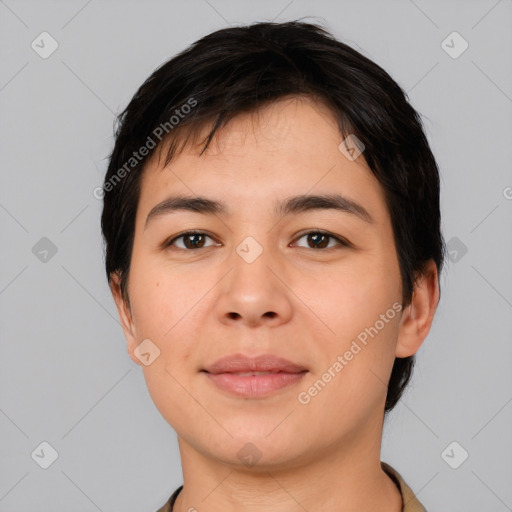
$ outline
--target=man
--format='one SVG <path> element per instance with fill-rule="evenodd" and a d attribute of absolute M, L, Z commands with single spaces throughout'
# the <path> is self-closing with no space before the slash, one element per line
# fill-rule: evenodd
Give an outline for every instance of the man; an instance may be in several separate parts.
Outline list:
<path fill-rule="evenodd" d="M 429 332 L 439 299 L 439 276 L 446 252 L 440 226 L 438 169 L 417 114 L 399 87 L 382 68 L 315 25 L 299 22 L 257 24 L 220 30 L 205 37 L 155 71 L 142 86 L 122 114 L 104 185 L 103 233 L 106 244 L 106 271 L 133 361 L 141 366 L 154 403 L 178 435 L 184 482 L 159 511 L 356 511 L 409 512 L 425 510 L 400 475 L 380 458 L 383 418 L 397 403 L 410 377 L 415 355 Z"/>

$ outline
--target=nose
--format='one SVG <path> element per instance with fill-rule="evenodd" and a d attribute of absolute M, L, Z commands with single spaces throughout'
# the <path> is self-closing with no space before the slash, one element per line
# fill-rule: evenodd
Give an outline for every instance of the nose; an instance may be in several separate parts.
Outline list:
<path fill-rule="evenodd" d="M 229 262 L 231 270 L 222 282 L 216 306 L 217 317 L 220 322 L 231 325 L 238 324 L 253 328 L 263 325 L 274 327 L 289 321 L 292 315 L 292 293 L 286 283 L 286 272 L 280 263 L 270 250 L 264 250 L 254 261 L 246 260 L 236 252 Z"/>

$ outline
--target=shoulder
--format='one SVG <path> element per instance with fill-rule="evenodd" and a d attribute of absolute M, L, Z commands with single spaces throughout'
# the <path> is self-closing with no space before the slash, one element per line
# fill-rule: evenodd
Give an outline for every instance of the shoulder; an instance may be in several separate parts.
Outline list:
<path fill-rule="evenodd" d="M 176 489 L 167 502 L 160 508 L 155 512 L 172 512 L 174 504 L 179 493 L 182 489 L 183 485 Z"/>

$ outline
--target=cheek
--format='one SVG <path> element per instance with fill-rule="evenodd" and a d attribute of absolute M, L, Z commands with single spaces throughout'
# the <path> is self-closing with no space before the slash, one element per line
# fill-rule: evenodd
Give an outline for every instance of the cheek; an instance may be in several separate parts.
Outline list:
<path fill-rule="evenodd" d="M 201 419 L 200 411 L 195 409 L 193 400 L 184 388 L 185 384 L 190 377 L 191 365 L 195 349 L 194 340 L 199 339 L 195 331 L 202 323 L 193 318 L 201 304 L 197 302 L 205 292 L 200 286 L 186 286 L 187 279 L 179 279 L 156 268 L 133 274 L 133 308 L 140 340 L 148 338 L 158 347 L 160 354 L 150 365 L 142 367 L 147 388 L 156 406 L 170 424 L 179 426 L 183 410 L 188 409 L 188 418 L 196 416 L 199 423 Z"/>
<path fill-rule="evenodd" d="M 394 349 L 398 333 L 400 303 L 396 301 L 399 297 L 390 269 L 384 269 L 378 265 L 367 265 L 357 268 L 353 267 L 341 270 L 335 275 L 331 274 L 323 283 L 324 293 L 317 293 L 315 299 L 310 292 L 311 310 L 320 312 L 321 319 L 330 329 L 321 331 L 329 334 L 320 336 L 315 342 L 323 354 L 316 368 L 314 379 L 329 380 L 329 370 L 336 375 L 328 383 L 329 391 L 316 403 L 328 407 L 330 403 L 337 403 L 343 409 L 349 407 L 355 410 L 361 407 L 365 395 L 371 402 L 368 411 L 376 405 L 386 391 L 386 386 L 394 359 Z M 338 355 L 343 359 L 340 363 Z"/>
<path fill-rule="evenodd" d="M 134 313 L 138 329 L 149 336 L 149 332 L 156 337 L 169 337 L 180 324 L 180 319 L 184 318 L 193 308 L 199 297 L 204 294 L 204 287 L 196 283 L 183 273 L 155 266 L 142 264 L 132 271 L 130 289 Z"/>
<path fill-rule="evenodd" d="M 194 364 L 198 357 L 197 350 L 198 341 L 205 338 L 205 319 L 210 313 L 214 295 L 208 292 L 218 280 L 213 275 L 210 283 L 205 276 L 198 278 L 197 274 L 187 273 L 149 265 L 145 271 L 134 274 L 133 289 L 133 307 L 139 338 L 150 338 L 160 350 L 160 356 L 157 361 L 161 367 L 157 372 L 168 370 L 181 382 L 188 377 L 187 373 L 194 369 Z M 160 376 L 156 375 L 151 378 L 167 380 L 171 376 L 164 374 Z M 155 382 L 155 388 L 162 386 L 162 382 Z M 148 374 L 152 373 L 152 367 L 147 367 Z"/>
<path fill-rule="evenodd" d="M 357 267 L 344 268 L 336 273 L 331 273 L 322 279 L 322 284 L 315 293 L 304 290 L 305 302 L 312 305 L 311 310 L 318 311 L 325 322 L 335 333 L 333 337 L 340 341 L 351 339 L 366 328 L 372 325 L 379 319 L 379 315 L 385 313 L 392 305 L 397 296 L 394 283 L 389 279 L 389 272 L 367 264 Z"/>
<path fill-rule="evenodd" d="M 394 347 L 398 331 L 399 317 L 390 303 L 387 308 L 361 311 L 354 307 L 353 311 L 347 311 L 335 326 L 337 337 L 332 337 L 333 341 L 323 344 L 325 358 L 316 367 L 314 373 L 301 390 L 311 397 L 308 406 L 308 413 L 312 417 L 319 417 L 329 410 L 330 423 L 355 427 L 364 423 L 382 404 L 387 392 L 387 386 L 394 359 Z M 380 319 L 380 313 L 384 314 L 385 321 Z M 306 401 L 309 396 L 302 396 Z"/>

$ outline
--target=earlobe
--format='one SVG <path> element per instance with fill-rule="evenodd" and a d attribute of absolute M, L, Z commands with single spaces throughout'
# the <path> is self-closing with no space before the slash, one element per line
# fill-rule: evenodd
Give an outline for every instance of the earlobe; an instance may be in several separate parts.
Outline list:
<path fill-rule="evenodd" d="M 110 287 L 116 306 L 121 323 L 122 328 L 127 342 L 127 349 L 132 360 L 139 365 L 141 364 L 140 360 L 134 355 L 134 351 L 138 344 L 138 339 L 132 313 L 128 305 L 122 296 L 120 284 L 120 279 L 118 273 L 112 273 L 111 276 Z"/>
<path fill-rule="evenodd" d="M 399 358 L 407 357 L 416 353 L 427 336 L 430 330 L 432 324 L 439 300 L 439 288 L 437 267 L 434 261 L 430 260 L 426 266 L 424 271 L 419 277 L 416 282 L 411 303 L 405 308 L 400 321 L 400 325 L 395 355 Z"/>

